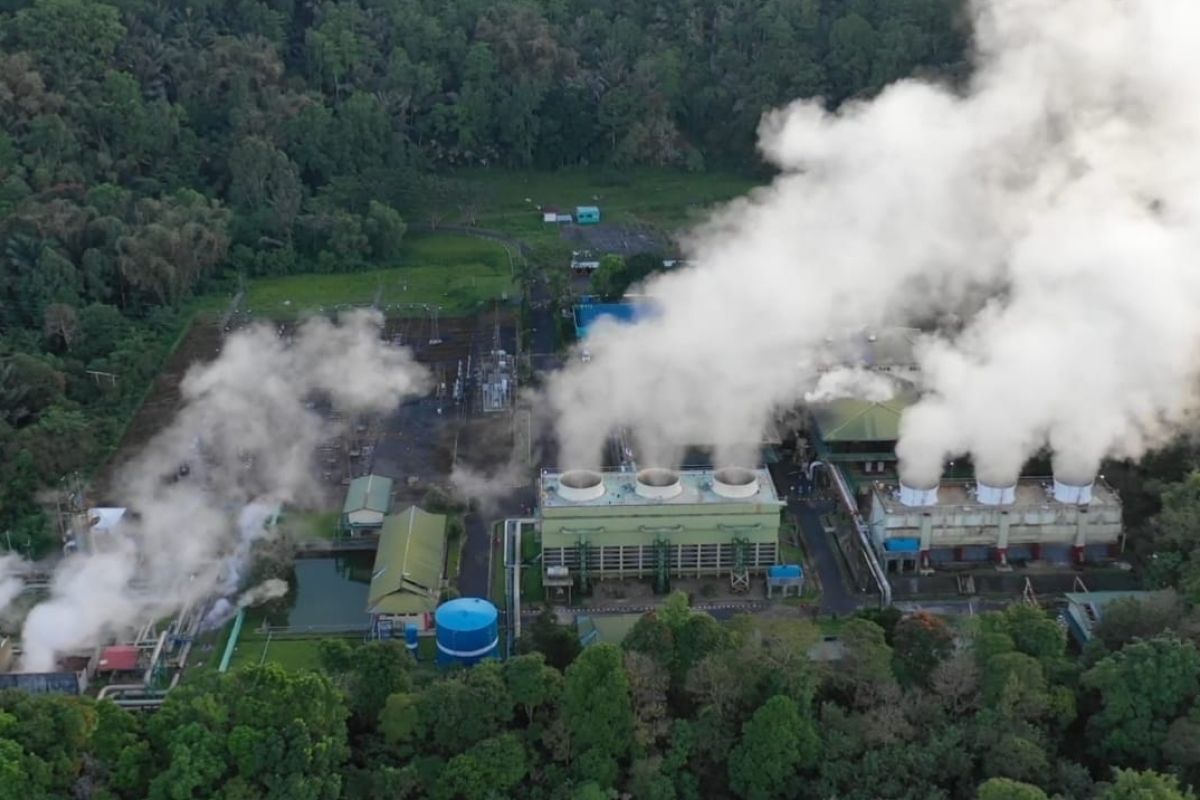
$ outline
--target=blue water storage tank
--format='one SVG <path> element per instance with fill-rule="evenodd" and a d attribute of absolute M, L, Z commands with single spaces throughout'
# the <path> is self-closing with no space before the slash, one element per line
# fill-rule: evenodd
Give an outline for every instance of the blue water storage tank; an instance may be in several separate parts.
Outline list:
<path fill-rule="evenodd" d="M 407 623 L 405 627 L 405 641 L 406 647 L 415 660 L 418 656 L 419 640 L 419 630 L 417 625 L 413 623 Z"/>
<path fill-rule="evenodd" d="M 448 602 L 437 608 L 435 615 L 437 650 L 437 660 L 439 665 L 459 664 L 467 667 L 485 659 L 498 657 L 498 611 L 492 603 L 480 598 L 459 598 Z"/>

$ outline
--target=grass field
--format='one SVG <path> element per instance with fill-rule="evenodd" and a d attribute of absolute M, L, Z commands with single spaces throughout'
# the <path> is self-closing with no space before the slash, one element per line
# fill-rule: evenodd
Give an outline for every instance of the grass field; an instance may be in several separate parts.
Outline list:
<path fill-rule="evenodd" d="M 337 525 L 340 512 L 336 511 L 324 512 L 285 512 L 279 524 L 297 539 L 302 540 L 309 540 L 318 539 L 329 540 L 335 538 L 337 534 Z"/>
<path fill-rule="evenodd" d="M 236 647 L 230 666 L 231 670 L 242 666 L 273 662 L 279 664 L 289 670 L 320 670 L 319 644 L 323 637 L 303 638 L 268 638 L 264 635 L 243 633 Z"/>
<path fill-rule="evenodd" d="M 531 243 L 551 243 L 559 240 L 558 227 L 541 222 L 537 206 L 554 206 L 564 213 L 573 213 L 577 205 L 599 205 L 603 222 L 648 226 L 669 231 L 700 221 L 712 206 L 746 193 L 757 184 L 755 180 L 732 173 L 716 172 L 690 173 L 678 170 L 642 168 L 624 170 L 576 168 L 547 172 L 494 169 L 468 169 L 454 173 L 478 203 L 476 226 L 504 231 Z M 459 224 L 461 213 L 447 213 L 446 221 Z"/>
<path fill-rule="evenodd" d="M 441 305 L 441 313 L 447 316 L 465 315 L 486 309 L 493 300 L 514 297 L 513 266 L 507 248 L 497 243 L 469 236 L 438 234 L 409 234 L 394 262 L 386 268 L 340 273 L 300 274 L 274 278 L 251 279 L 241 309 L 256 315 L 282 319 L 298 316 L 306 312 L 343 305 L 370 305 L 378 296 L 380 304 L 388 308 L 389 316 L 424 315 L 424 310 L 404 307 L 414 304 Z M 199 302 L 200 308 L 214 313 L 227 308 L 229 297 L 215 296 Z"/>
<path fill-rule="evenodd" d="M 521 551 L 522 571 L 521 576 L 522 598 L 525 603 L 543 602 L 544 598 L 543 578 L 540 560 L 538 558 L 541 552 L 540 543 L 532 530 L 524 530 L 521 541 Z"/>

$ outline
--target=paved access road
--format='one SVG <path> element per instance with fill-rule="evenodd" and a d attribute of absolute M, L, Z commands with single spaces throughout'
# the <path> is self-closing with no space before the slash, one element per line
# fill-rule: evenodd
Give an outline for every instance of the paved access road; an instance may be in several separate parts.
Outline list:
<path fill-rule="evenodd" d="M 835 510 L 834 503 L 814 504 L 804 500 L 792 498 L 789 502 L 789 510 L 797 521 L 810 559 L 814 564 L 820 579 L 822 588 L 821 601 L 822 614 L 843 616 L 854 613 L 862 604 L 859 596 L 849 584 L 840 564 L 841 554 L 833 537 L 823 531 L 820 520 L 821 515 Z"/>

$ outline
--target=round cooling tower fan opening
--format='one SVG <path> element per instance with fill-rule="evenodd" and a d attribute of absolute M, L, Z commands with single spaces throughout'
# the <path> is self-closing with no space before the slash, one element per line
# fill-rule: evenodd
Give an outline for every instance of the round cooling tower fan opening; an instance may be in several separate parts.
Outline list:
<path fill-rule="evenodd" d="M 682 492 L 682 487 L 679 474 L 673 470 L 662 468 L 649 468 L 638 471 L 636 481 L 636 491 L 639 496 L 654 499 L 668 499 L 676 496 Z"/>
<path fill-rule="evenodd" d="M 899 489 L 899 497 L 901 504 L 911 507 L 923 507 L 937 505 L 939 483 L 935 482 L 929 485 L 914 486 L 902 480 Z"/>
<path fill-rule="evenodd" d="M 735 498 L 751 497 L 759 491 L 758 479 L 754 471 L 743 467 L 727 467 L 715 471 L 713 478 L 713 492 L 724 497 Z"/>
<path fill-rule="evenodd" d="M 579 502 L 597 499 L 606 493 L 601 474 L 591 470 L 570 470 L 562 474 L 559 479 L 558 494 L 565 499 L 574 502 Z"/>
<path fill-rule="evenodd" d="M 1011 483 L 991 483 L 980 480 L 976 484 L 976 497 L 979 503 L 985 505 L 1012 505 L 1015 501 L 1016 485 Z"/>

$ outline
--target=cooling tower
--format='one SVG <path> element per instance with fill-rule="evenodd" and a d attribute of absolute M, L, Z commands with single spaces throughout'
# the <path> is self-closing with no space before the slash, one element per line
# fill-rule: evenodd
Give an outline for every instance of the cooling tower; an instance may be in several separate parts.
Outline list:
<path fill-rule="evenodd" d="M 635 491 L 639 496 L 649 499 L 668 499 L 678 496 L 683 489 L 678 472 L 663 468 L 648 468 L 641 470 L 637 473 Z"/>
<path fill-rule="evenodd" d="M 714 493 L 727 498 L 744 498 L 753 496 L 759 491 L 758 480 L 753 470 L 741 467 L 727 467 L 718 470 L 714 473 L 712 487 Z"/>
<path fill-rule="evenodd" d="M 980 504 L 993 506 L 1014 504 L 1016 491 L 1016 484 L 1001 485 L 988 483 L 977 479 L 976 488 L 976 499 Z"/>
<path fill-rule="evenodd" d="M 915 486 L 907 484 L 902 479 L 900 483 L 899 498 L 901 503 L 906 506 L 915 507 L 933 506 L 938 504 L 938 490 L 939 484 L 935 482 L 930 486 Z"/>
<path fill-rule="evenodd" d="M 599 472 L 578 469 L 565 472 L 560 476 L 557 489 L 557 493 L 564 499 L 573 502 L 584 502 L 598 499 L 606 493 L 602 477 Z"/>
<path fill-rule="evenodd" d="M 1080 505 L 1086 505 L 1091 503 L 1094 478 L 1084 481 L 1075 476 L 1068 478 L 1063 478 L 1056 474 L 1053 481 L 1053 495 L 1055 500 L 1061 503 Z"/>

